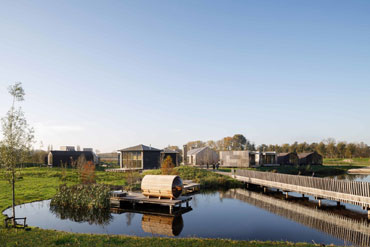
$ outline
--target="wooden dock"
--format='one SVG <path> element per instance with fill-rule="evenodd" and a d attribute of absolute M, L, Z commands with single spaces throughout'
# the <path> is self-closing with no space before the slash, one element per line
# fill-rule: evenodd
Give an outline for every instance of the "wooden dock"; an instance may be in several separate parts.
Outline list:
<path fill-rule="evenodd" d="M 192 199 L 192 197 L 184 196 L 180 196 L 179 198 L 175 199 L 166 199 L 150 198 L 145 196 L 140 193 L 129 192 L 127 196 L 121 197 L 116 197 L 112 196 L 110 199 L 110 204 L 119 207 L 124 203 L 128 203 L 132 205 L 134 209 L 137 203 L 138 204 L 143 204 L 165 206 L 169 207 L 169 213 L 173 215 L 174 207 L 181 208 L 182 208 L 182 204 L 185 204 L 187 209 L 189 207 L 189 203 Z"/>
<path fill-rule="evenodd" d="M 196 192 L 200 190 L 200 185 L 199 183 L 195 183 L 191 180 L 183 180 L 183 194 L 185 195 L 187 194 Z"/>

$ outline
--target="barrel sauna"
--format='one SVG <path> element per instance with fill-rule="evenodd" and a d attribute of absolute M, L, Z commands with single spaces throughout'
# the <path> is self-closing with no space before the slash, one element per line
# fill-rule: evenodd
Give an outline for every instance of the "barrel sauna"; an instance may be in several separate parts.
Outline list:
<path fill-rule="evenodd" d="M 168 216 L 150 215 L 144 214 L 142 218 L 142 227 L 143 231 L 148 233 L 169 236 L 178 236 L 181 232 L 183 228 L 184 224 L 183 223 L 183 219 L 181 215 L 173 217 L 174 216 Z"/>
<path fill-rule="evenodd" d="M 181 194 L 183 189 L 183 185 L 182 181 L 180 177 L 175 175 L 146 175 L 143 179 L 141 185 L 142 195 L 150 197 L 166 198 L 173 199 L 178 198 Z"/>

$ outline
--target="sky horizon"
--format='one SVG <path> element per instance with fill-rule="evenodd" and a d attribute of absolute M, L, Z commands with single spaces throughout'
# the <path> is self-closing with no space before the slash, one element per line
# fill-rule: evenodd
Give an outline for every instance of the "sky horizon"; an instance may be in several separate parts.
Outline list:
<path fill-rule="evenodd" d="M 17 81 L 21 81 L 26 92 L 25 101 L 20 103 L 31 126 L 35 128 L 36 139 L 35 148 L 39 148 L 42 140 L 44 149 L 51 144 L 55 149 L 67 145 L 89 147 L 106 152 L 140 144 L 161 148 L 170 145 L 181 146 L 189 141 L 202 140 L 216 140 L 239 133 L 256 144 L 278 144 L 298 142 L 319 142 L 327 138 L 334 138 L 338 141 L 370 143 L 370 31 L 370 1 L 293 1 L 250 1 L 195 1 L 97 1 L 14 1 L 6 0 L 2 2 L 0 29 L 0 118 L 5 115 L 11 104 L 11 98 L 7 92 L 7 87 Z"/>

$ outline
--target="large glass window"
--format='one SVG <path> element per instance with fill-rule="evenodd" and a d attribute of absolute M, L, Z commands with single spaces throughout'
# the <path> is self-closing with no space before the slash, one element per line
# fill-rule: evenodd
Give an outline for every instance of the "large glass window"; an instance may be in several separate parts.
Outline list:
<path fill-rule="evenodd" d="M 124 168 L 135 169 L 139 168 L 139 170 L 142 166 L 142 153 L 133 151 L 134 152 L 123 152 L 123 166 Z"/>

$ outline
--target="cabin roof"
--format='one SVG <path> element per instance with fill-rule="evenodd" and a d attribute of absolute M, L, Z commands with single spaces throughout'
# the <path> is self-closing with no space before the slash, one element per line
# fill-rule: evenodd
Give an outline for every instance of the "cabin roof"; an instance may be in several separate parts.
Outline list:
<path fill-rule="evenodd" d="M 315 152 L 307 152 L 303 153 L 299 153 L 298 156 L 300 158 L 305 158 L 310 155 L 315 154 Z"/>
<path fill-rule="evenodd" d="M 117 151 L 122 151 L 126 152 L 127 151 L 158 151 L 158 152 L 162 150 L 155 148 L 141 144 L 136 146 L 125 148 Z"/>
<path fill-rule="evenodd" d="M 49 151 L 53 154 L 51 155 L 57 155 L 70 156 L 74 156 L 78 155 L 78 156 L 83 154 L 86 155 L 93 155 L 93 152 L 91 151 L 64 151 L 58 150 Z"/>
<path fill-rule="evenodd" d="M 208 147 L 202 147 L 200 148 L 192 149 L 188 151 L 187 155 L 193 155 L 198 153 L 206 149 Z"/>

